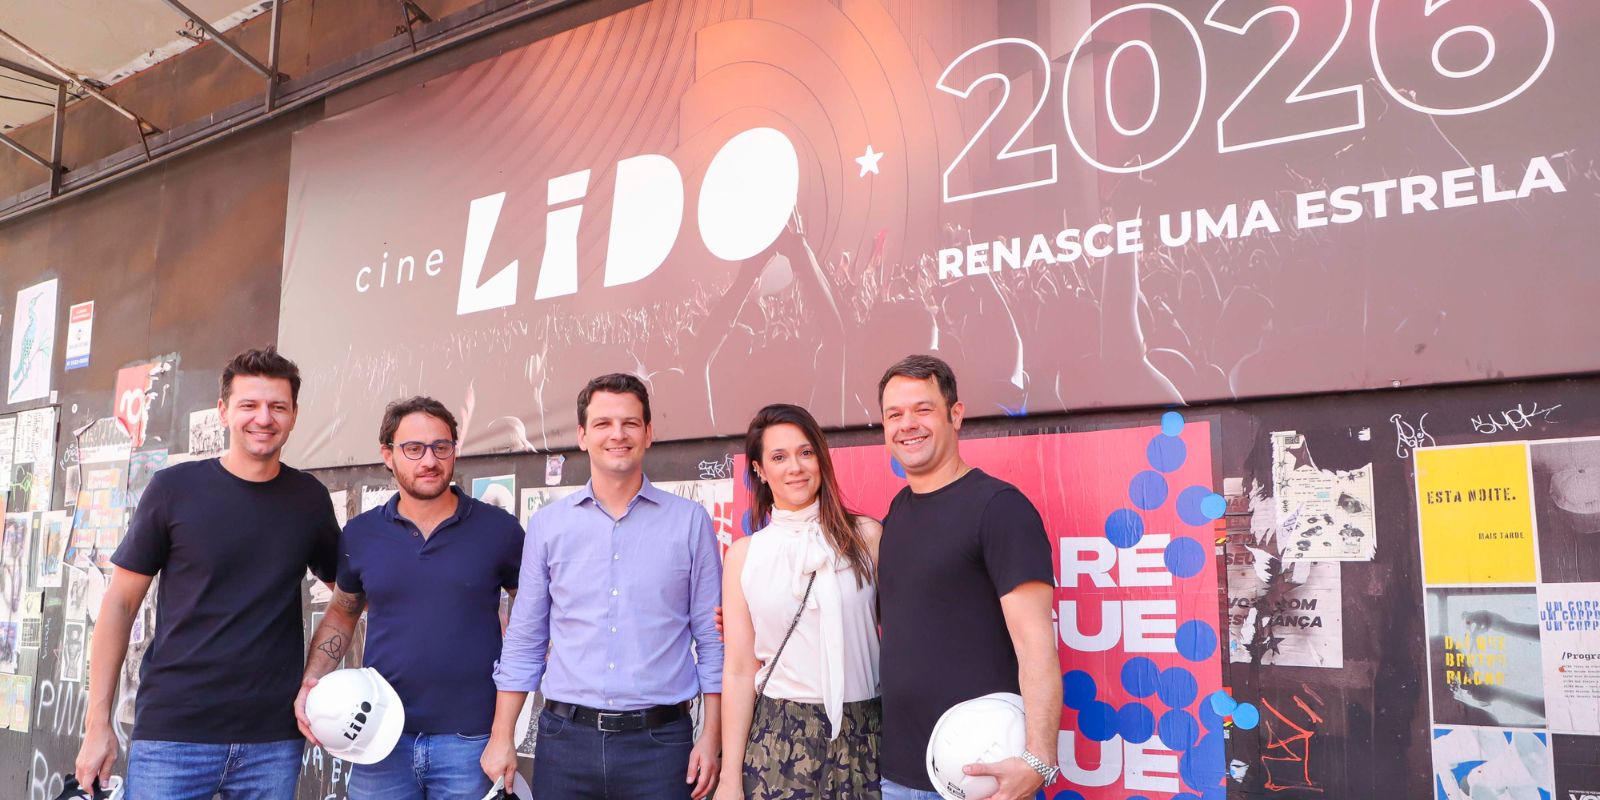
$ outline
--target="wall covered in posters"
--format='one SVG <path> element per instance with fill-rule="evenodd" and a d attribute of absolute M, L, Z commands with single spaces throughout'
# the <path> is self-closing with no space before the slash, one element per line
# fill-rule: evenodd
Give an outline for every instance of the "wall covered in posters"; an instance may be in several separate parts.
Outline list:
<path fill-rule="evenodd" d="M 1424 448 L 1416 451 L 1416 486 L 1428 633 L 1427 649 L 1436 797 L 1440 800 L 1486 796 L 1554 796 L 1559 762 L 1552 744 L 1558 735 L 1600 736 L 1600 572 L 1594 571 L 1592 534 L 1600 529 L 1594 498 L 1600 497 L 1600 441 L 1599 437 Z"/>
<path fill-rule="evenodd" d="M 308 126 L 294 135 L 283 252 L 279 344 L 306 361 L 307 403 L 293 457 L 313 467 L 369 462 L 373 453 L 354 421 L 376 418 L 385 399 L 421 391 L 500 423 L 469 426 L 467 454 L 571 447 L 576 415 L 568 399 L 596 372 L 637 369 L 659 390 L 658 431 L 666 440 L 732 434 L 765 402 L 803 402 L 829 427 L 872 423 L 877 372 L 906 352 L 935 350 L 957 366 L 972 416 L 1163 404 L 1535 374 L 1593 368 L 1587 354 L 1543 344 L 1562 335 L 1594 340 L 1600 321 L 1564 311 L 1575 279 L 1566 268 L 1600 246 L 1590 207 L 1600 108 L 1573 95 L 1599 69 L 1600 8 L 1580 2 L 1431 3 L 1366 0 L 1267 6 L 1238 2 L 1005 2 L 982 0 L 721 3 L 656 0 L 451 72 Z M 1363 551 L 1337 527 L 1307 545 Z M 1529 280 L 1504 280 L 1511 263 L 1525 267 Z M 1475 325 L 1485 314 L 1517 324 Z"/>
<path fill-rule="evenodd" d="M 1431 793 L 1436 775 L 1475 774 L 1469 787 L 1508 786 L 1505 769 L 1537 769 L 1547 752 L 1557 788 L 1600 785 L 1592 725 L 1583 669 L 1558 670 L 1557 648 L 1577 667 L 1594 645 L 1584 620 L 1593 582 L 1582 571 L 1591 530 L 1585 481 L 1600 449 L 1583 437 L 1527 443 L 1512 436 L 1600 433 L 1600 417 L 1580 409 L 1593 381 L 1392 393 L 1322 407 L 1302 400 L 1219 409 L 1168 434 L 1155 414 L 1097 414 L 1066 418 L 974 422 L 962 447 L 970 460 L 1025 487 L 1049 521 L 1062 590 L 1058 604 L 1064 679 L 1070 674 L 1073 705 L 1062 709 L 1062 757 L 1074 771 L 1050 796 L 1178 798 L 1214 775 L 1229 798 L 1278 798 L 1414 796 Z M 1415 462 L 1431 469 L 1430 447 L 1396 456 L 1397 431 L 1378 427 L 1396 413 L 1423 425 L 1438 443 L 1524 446 L 1540 575 L 1532 599 L 1521 585 L 1431 585 L 1423 592 Z M 71 761 L 83 712 L 83 654 L 93 639 L 99 530 L 82 539 L 69 523 L 65 547 L 81 547 L 62 563 L 60 588 L 41 588 L 35 605 L 27 581 L 44 563 L 23 570 L 15 680 L 31 678 L 31 734 L 0 732 L 0 751 L 30 740 L 41 754 L 31 775 L 47 786 Z M 1279 523 L 1271 432 L 1288 430 L 1305 437 L 1299 452 L 1330 476 L 1371 466 L 1376 547 L 1373 560 L 1287 561 L 1276 555 L 1302 537 Z M 723 534 L 744 533 L 741 463 L 725 458 L 733 442 L 658 443 L 646 465 L 662 487 L 703 503 Z M 152 442 L 137 452 L 111 411 L 108 393 L 98 423 L 61 426 L 56 439 L 85 473 L 84 493 L 120 484 L 89 476 L 103 465 L 121 463 L 121 503 L 136 501 L 125 489 L 135 456 L 163 450 Z M 902 484 L 873 430 L 838 433 L 840 474 L 861 510 L 879 515 Z M 512 475 L 528 510 L 565 496 L 588 476 L 586 456 L 568 452 L 563 486 L 543 487 L 546 459 L 511 455 L 463 461 L 457 480 Z M 1523 392 L 1565 407 L 1543 427 L 1491 436 L 1474 432 L 1471 411 Z M 1426 640 L 1450 635 L 1466 675 L 1452 722 L 1434 722 Z M 344 797 L 349 766 L 308 749 L 300 798 Z M 318 472 L 353 507 L 361 489 L 387 480 L 380 467 Z M 1193 620 L 1211 625 L 1218 642 L 1206 661 L 1191 661 L 1179 649 L 1178 627 Z M 138 675 L 124 669 L 116 712 L 125 732 Z M 1477 643 L 1478 611 L 1506 618 L 1505 631 Z M 1468 689 L 1503 686 L 1506 693 L 1482 708 Z M 58 507 L 51 516 L 31 514 L 36 555 L 48 519 L 65 516 Z M 314 625 L 321 607 L 308 581 L 306 623 Z M 1174 667 L 1193 673 L 1195 699 L 1180 709 L 1188 685 Z M 1182 553 L 1194 546 L 1206 554 L 1199 573 Z M 41 619 L 39 645 L 30 647 L 28 619 Z M 1149 711 L 1156 728 L 1146 738 L 1138 705 Z M 1530 619 L 1538 626 L 1531 638 L 1510 624 Z M 1195 720 L 1195 738 L 1186 751 L 1188 725 L 1176 710 Z M 1535 723 L 1534 696 L 1544 708 L 1544 724 Z"/>

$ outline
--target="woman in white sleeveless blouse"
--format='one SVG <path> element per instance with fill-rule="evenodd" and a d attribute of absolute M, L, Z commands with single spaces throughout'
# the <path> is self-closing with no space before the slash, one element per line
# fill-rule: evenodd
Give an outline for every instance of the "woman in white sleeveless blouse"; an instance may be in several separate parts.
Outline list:
<path fill-rule="evenodd" d="M 875 520 L 850 513 L 844 508 L 822 430 L 808 412 L 794 405 L 772 405 L 757 413 L 746 435 L 747 477 L 752 496 L 751 520 L 771 520 L 755 534 L 736 541 L 725 556 L 723 585 L 725 657 L 722 702 L 723 767 L 716 800 L 786 800 L 790 798 L 879 798 L 877 759 L 881 729 L 879 697 L 879 643 L 875 606 L 875 565 L 881 528 Z"/>

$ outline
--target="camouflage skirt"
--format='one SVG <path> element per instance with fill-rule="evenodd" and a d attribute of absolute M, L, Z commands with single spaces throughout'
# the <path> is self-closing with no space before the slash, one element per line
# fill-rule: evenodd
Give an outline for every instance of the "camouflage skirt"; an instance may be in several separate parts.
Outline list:
<path fill-rule="evenodd" d="M 882 723 L 881 702 L 877 699 L 844 704 L 839 737 L 829 740 L 830 727 L 823 705 L 764 697 L 753 721 L 743 765 L 743 785 L 747 800 L 876 800 L 880 797 L 878 763 Z"/>

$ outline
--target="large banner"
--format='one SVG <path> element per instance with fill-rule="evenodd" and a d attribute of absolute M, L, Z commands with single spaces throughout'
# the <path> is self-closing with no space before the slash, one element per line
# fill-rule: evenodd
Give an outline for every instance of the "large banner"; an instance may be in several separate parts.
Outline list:
<path fill-rule="evenodd" d="M 1246 0 L 1084 1 L 658 0 L 494 57 L 302 129 L 293 138 L 279 344 L 305 368 L 304 409 L 291 448 L 295 464 L 317 467 L 373 460 L 371 437 L 388 399 L 425 391 L 463 412 L 468 454 L 564 447 L 574 442 L 576 392 L 593 374 L 626 369 L 654 386 L 659 436 L 673 439 L 737 433 L 761 404 L 801 401 L 832 427 L 876 419 L 876 379 L 886 365 L 909 352 L 936 352 L 956 365 L 971 412 L 991 416 L 1593 370 L 1593 349 L 1549 345 L 1600 338 L 1600 315 L 1574 311 L 1596 290 L 1586 266 L 1600 246 L 1594 218 L 1600 109 L 1590 96 L 1600 63 L 1600 5 L 1572 0 Z"/>
<path fill-rule="evenodd" d="M 1235 703 L 1222 688 L 1216 537 L 1225 501 L 1211 490 L 1210 425 L 1169 413 L 1158 427 L 970 440 L 960 446 L 965 461 L 1017 486 L 1038 507 L 1050 538 L 1056 567 L 1058 644 L 1063 673 L 1064 702 L 1059 743 L 1060 781 L 1046 795 L 1071 800 L 1159 800 L 1222 797 L 1226 769 L 1224 746 L 1227 726 L 1255 727 L 1261 715 L 1252 705 Z M 894 495 L 907 485 L 902 473 L 881 445 L 833 449 L 833 461 L 848 504 L 854 511 L 882 519 Z M 733 500 L 741 534 L 758 527 L 748 518 L 749 497 L 742 487 Z"/>

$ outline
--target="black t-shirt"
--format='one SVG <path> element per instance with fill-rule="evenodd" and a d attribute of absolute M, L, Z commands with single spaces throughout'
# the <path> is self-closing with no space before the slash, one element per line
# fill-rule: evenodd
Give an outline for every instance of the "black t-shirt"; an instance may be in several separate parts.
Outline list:
<path fill-rule="evenodd" d="M 917 495 L 907 487 L 896 496 L 883 523 L 878 593 L 882 624 L 881 665 L 883 720 L 880 773 L 894 782 L 915 789 L 934 791 L 925 768 L 925 752 L 933 727 L 944 712 L 957 703 L 994 692 L 1019 692 L 1018 664 L 999 598 L 1031 580 L 1054 585 L 1051 548 L 1039 513 L 1017 488 L 974 468 L 953 483 L 932 492 Z"/>
<path fill-rule="evenodd" d="M 116 566 L 146 575 L 160 574 L 154 637 L 142 663 L 133 739 L 238 744 L 299 738 L 292 705 L 300 683 L 304 661 L 301 604 L 302 579 L 308 567 L 324 581 L 335 578 L 339 529 L 327 490 L 311 475 L 286 466 L 270 481 L 250 482 L 230 474 L 216 458 L 168 467 L 154 475 L 137 506 L 126 537 L 111 559 Z"/>

